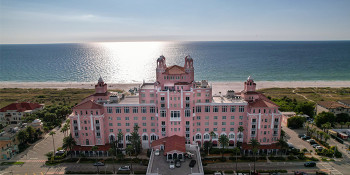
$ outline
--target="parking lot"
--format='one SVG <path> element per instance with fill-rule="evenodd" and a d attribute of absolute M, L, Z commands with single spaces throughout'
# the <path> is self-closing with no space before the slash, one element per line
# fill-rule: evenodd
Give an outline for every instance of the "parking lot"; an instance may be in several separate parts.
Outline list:
<path fill-rule="evenodd" d="M 191 159 L 187 159 L 186 157 L 184 162 L 181 162 L 181 167 L 172 169 L 169 168 L 170 163 L 166 161 L 166 156 L 163 155 L 163 151 L 160 151 L 160 152 L 159 156 L 154 156 L 152 169 L 151 172 L 153 173 L 157 173 L 165 175 L 176 174 L 182 175 L 191 174 L 191 170 L 193 174 L 194 173 L 199 173 L 198 162 L 196 154 L 193 155 L 195 156 Z M 195 165 L 192 169 L 192 171 L 190 167 L 189 168 L 189 164 L 191 160 L 195 160 L 197 161 Z"/>
<path fill-rule="evenodd" d="M 309 151 L 312 150 L 314 153 L 314 148 L 307 142 L 298 137 L 298 135 L 307 133 L 306 132 L 306 130 L 302 128 L 303 129 L 297 129 L 291 130 L 290 128 L 286 127 L 282 127 L 282 128 L 286 133 L 287 142 L 291 143 L 294 147 L 301 150 L 305 148 Z"/>

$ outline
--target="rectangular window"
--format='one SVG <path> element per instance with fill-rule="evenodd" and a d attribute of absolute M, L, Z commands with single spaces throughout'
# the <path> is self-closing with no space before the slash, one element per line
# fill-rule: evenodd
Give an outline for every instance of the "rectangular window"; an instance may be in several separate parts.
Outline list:
<path fill-rule="evenodd" d="M 239 112 L 244 112 L 244 106 L 239 106 Z"/>
<path fill-rule="evenodd" d="M 218 116 L 214 116 L 214 119 L 217 120 L 218 118 Z"/>
<path fill-rule="evenodd" d="M 142 92 L 141 97 L 145 97 L 145 93 L 144 95 Z"/>
<path fill-rule="evenodd" d="M 236 116 L 231 116 L 232 121 L 235 117 Z"/>
<path fill-rule="evenodd" d="M 142 120 L 146 120 L 146 117 L 142 117 Z"/>
<path fill-rule="evenodd" d="M 121 117 L 117 117 L 117 120 L 121 120 Z"/>
<path fill-rule="evenodd" d="M 124 113 L 129 113 L 130 111 L 129 112 L 129 107 L 124 107 Z"/>
<path fill-rule="evenodd" d="M 201 93 L 197 93 L 197 97 L 200 97 L 201 95 Z"/>
<path fill-rule="evenodd" d="M 185 117 L 190 117 L 190 110 L 185 110 Z"/>
<path fill-rule="evenodd" d="M 160 116 L 162 117 L 166 117 L 166 111 L 162 111 L 164 110 L 160 111 Z"/>
<path fill-rule="evenodd" d="M 125 120 L 129 120 L 129 117 L 125 117 Z"/>
<path fill-rule="evenodd" d="M 121 107 L 116 107 L 116 113 L 121 113 Z"/>
<path fill-rule="evenodd" d="M 226 118 L 226 116 L 222 116 L 222 119 L 225 120 Z"/>
<path fill-rule="evenodd" d="M 171 118 L 180 118 L 180 111 L 171 111 Z"/>
<path fill-rule="evenodd" d="M 234 131 L 234 128 L 230 128 L 230 131 Z"/>
<path fill-rule="evenodd" d="M 145 126 L 148 124 L 144 123 L 141 125 Z"/>
<path fill-rule="evenodd" d="M 150 97 L 154 97 L 154 94 L 152 93 L 151 92 Z"/>
<path fill-rule="evenodd" d="M 222 128 L 222 131 L 226 131 L 226 128 Z"/>
<path fill-rule="evenodd" d="M 205 125 L 208 126 L 209 126 L 209 122 L 205 122 Z"/>
<path fill-rule="evenodd" d="M 205 128 L 205 131 L 209 131 L 209 128 Z"/>
<path fill-rule="evenodd" d="M 112 113 L 112 107 L 107 107 L 107 113 Z"/>
<path fill-rule="evenodd" d="M 213 128 L 213 131 L 217 131 L 217 128 Z"/>
<path fill-rule="evenodd" d="M 201 113 L 201 106 L 196 106 L 196 113 Z"/>
<path fill-rule="evenodd" d="M 227 106 L 222 106 L 222 112 L 227 112 Z"/>
<path fill-rule="evenodd" d="M 130 123 L 126 123 L 126 126 L 130 126 Z"/>
<path fill-rule="evenodd" d="M 239 122 L 239 125 L 242 126 L 243 124 L 243 122 Z"/>
<path fill-rule="evenodd" d="M 242 121 L 243 117 L 244 116 L 239 116 L 239 120 L 240 118 Z"/>
<path fill-rule="evenodd" d="M 111 132 L 113 132 L 113 129 L 108 130 Z"/>
<path fill-rule="evenodd" d="M 133 107 L 133 113 L 138 113 L 138 107 Z"/>
<path fill-rule="evenodd" d="M 217 122 L 214 122 L 215 127 L 217 124 Z"/>
<path fill-rule="evenodd" d="M 113 126 L 113 123 L 109 123 L 109 126 Z"/>
<path fill-rule="evenodd" d="M 121 126 L 121 123 L 117 123 L 117 126 Z"/>
<path fill-rule="evenodd" d="M 222 122 L 223 127 L 225 124 L 226 126 L 226 122 Z"/>
<path fill-rule="evenodd" d="M 230 106 L 230 112 L 235 112 L 236 108 L 236 106 Z"/>
<path fill-rule="evenodd" d="M 210 106 L 205 106 L 205 112 L 208 112 L 206 113 L 210 112 Z"/>
<path fill-rule="evenodd" d="M 155 113 L 155 107 L 150 107 L 150 113 Z"/>
<path fill-rule="evenodd" d="M 218 112 L 218 106 L 213 106 L 213 112 Z"/>
<path fill-rule="evenodd" d="M 197 126 L 200 126 L 200 122 L 197 122 Z"/>
<path fill-rule="evenodd" d="M 77 120 L 73 120 L 73 123 L 76 124 L 77 124 Z"/>
<path fill-rule="evenodd" d="M 234 122 L 230 122 L 230 125 L 234 125 Z"/>
<path fill-rule="evenodd" d="M 138 120 L 138 117 L 134 117 L 134 120 Z"/>
<path fill-rule="evenodd" d="M 141 107 L 141 112 L 143 113 L 147 113 L 147 108 L 145 107 Z"/>

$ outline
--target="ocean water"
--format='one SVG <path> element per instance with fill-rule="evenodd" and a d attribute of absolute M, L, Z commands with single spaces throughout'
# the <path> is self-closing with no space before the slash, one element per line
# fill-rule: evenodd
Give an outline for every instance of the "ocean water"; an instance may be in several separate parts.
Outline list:
<path fill-rule="evenodd" d="M 155 80 L 156 59 L 161 55 L 165 55 L 168 66 L 175 64 L 183 66 L 185 56 L 189 55 L 194 59 L 195 73 L 195 80 L 205 79 L 211 81 L 244 81 L 248 76 L 252 76 L 256 81 L 277 81 L 350 80 L 350 41 L 336 41 L 282 42 L 278 41 L 242 42 L 117 42 L 74 44 L 46 44 L 0 45 L 0 82 L 96 82 L 101 75 L 107 83 L 130 83 L 146 81 L 150 82 Z"/>

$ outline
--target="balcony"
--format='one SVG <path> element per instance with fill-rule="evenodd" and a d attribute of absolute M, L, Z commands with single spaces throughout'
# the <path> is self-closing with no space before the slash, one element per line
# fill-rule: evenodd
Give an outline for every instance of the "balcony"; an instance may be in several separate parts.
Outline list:
<path fill-rule="evenodd" d="M 252 122 L 252 125 L 256 125 L 258 123 L 256 122 Z"/>
<path fill-rule="evenodd" d="M 252 131 L 256 131 L 256 128 L 251 128 Z"/>

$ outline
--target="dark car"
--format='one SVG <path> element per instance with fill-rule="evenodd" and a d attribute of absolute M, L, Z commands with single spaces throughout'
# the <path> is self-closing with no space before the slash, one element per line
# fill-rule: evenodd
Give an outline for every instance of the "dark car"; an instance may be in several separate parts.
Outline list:
<path fill-rule="evenodd" d="M 307 173 L 303 172 L 296 171 L 295 173 L 294 171 L 294 175 L 309 175 Z"/>
<path fill-rule="evenodd" d="M 102 166 L 106 165 L 102 162 L 97 162 L 92 165 L 96 166 Z"/>
<path fill-rule="evenodd" d="M 196 163 L 196 160 L 191 160 L 189 164 L 189 167 L 194 167 Z"/>
<path fill-rule="evenodd" d="M 308 162 L 304 163 L 304 166 L 307 167 L 315 167 L 316 165 L 316 163 L 314 162 Z"/>
<path fill-rule="evenodd" d="M 175 165 L 177 168 L 181 167 L 181 163 L 180 160 L 176 160 L 178 161 L 175 161 Z"/>
<path fill-rule="evenodd" d="M 308 136 L 304 136 L 300 138 L 303 140 L 309 140 L 311 138 Z"/>

